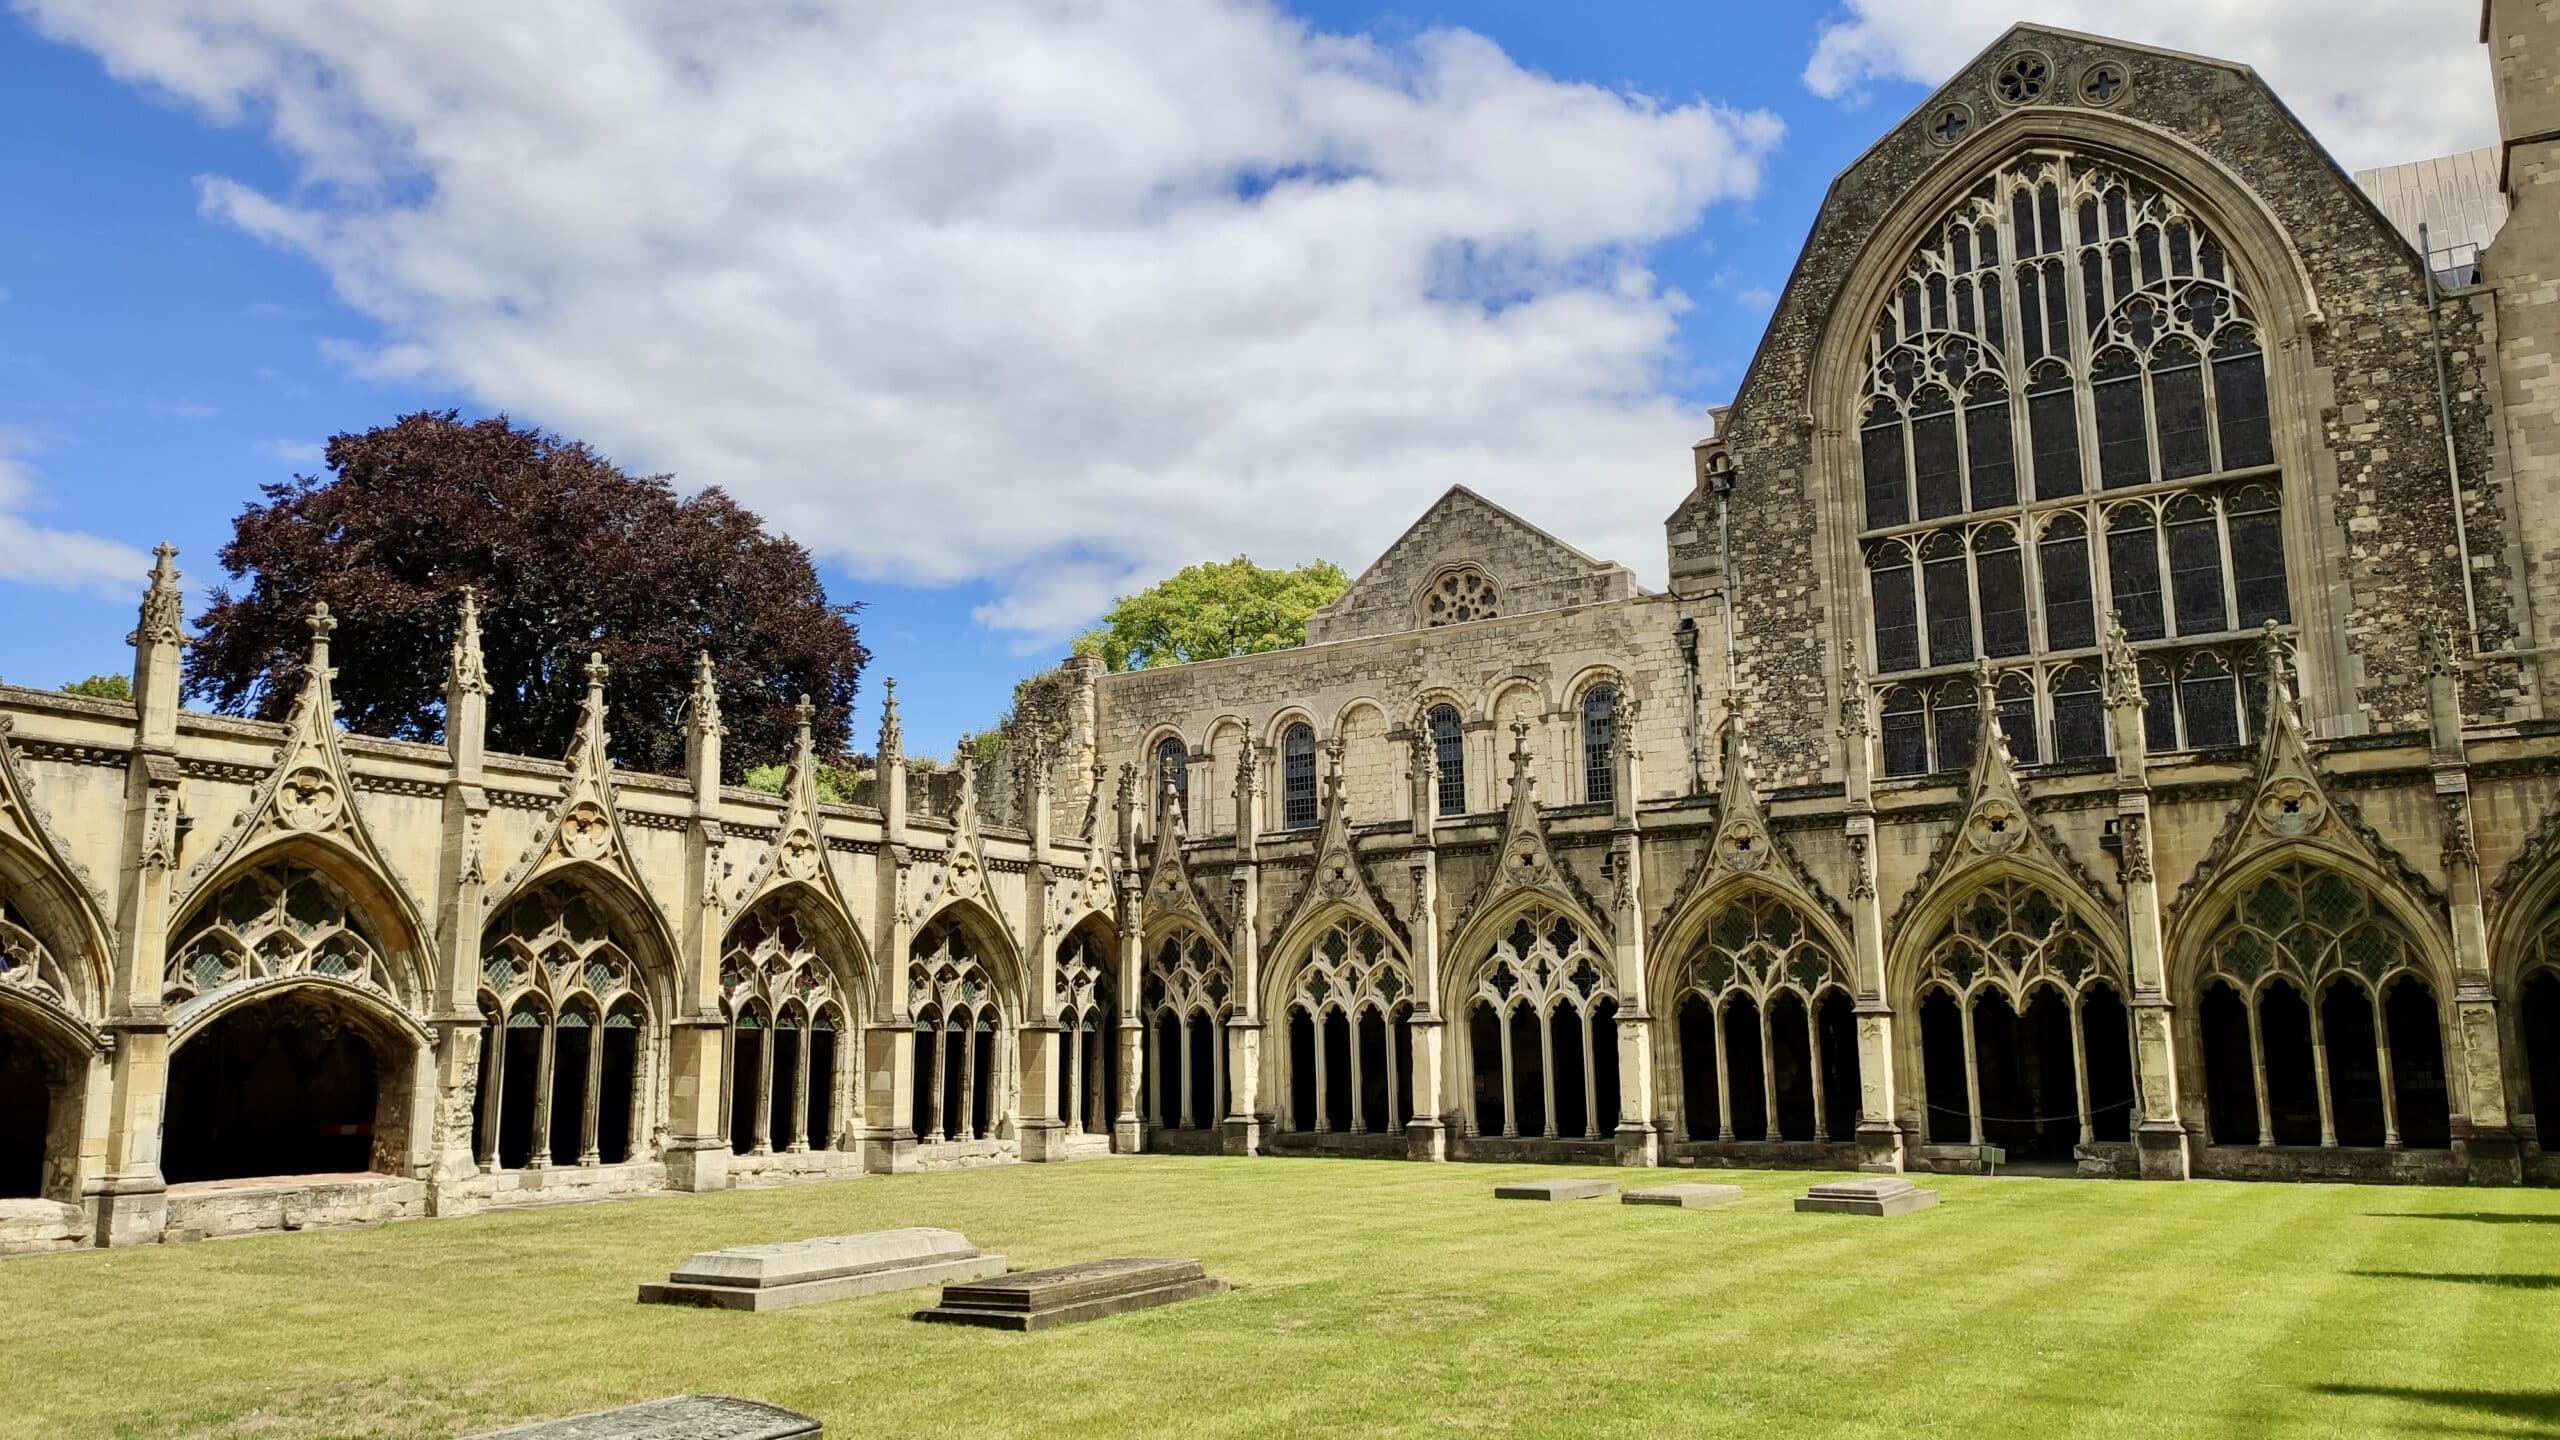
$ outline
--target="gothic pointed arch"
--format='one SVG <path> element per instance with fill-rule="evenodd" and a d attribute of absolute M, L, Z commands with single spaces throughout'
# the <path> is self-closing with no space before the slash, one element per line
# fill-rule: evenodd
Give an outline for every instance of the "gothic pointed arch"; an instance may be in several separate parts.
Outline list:
<path fill-rule="evenodd" d="M 987 928 L 989 942 L 1018 967 L 1023 944 L 1002 912 L 989 898 L 985 842 L 978 801 L 975 764 L 964 756 L 959 767 L 959 795 L 945 847 L 937 854 L 916 851 L 914 870 L 900 869 L 900 884 L 915 889 L 908 916 L 919 932 L 946 909 L 962 906 L 971 913 L 963 923 Z"/>
<path fill-rule="evenodd" d="M 1848 939 L 1850 919 L 1769 823 L 1758 796 L 1750 746 L 1738 706 L 1729 701 L 1719 735 L 1722 781 L 1714 828 L 1709 842 L 1697 855 L 1650 932 L 1649 960 L 1657 976 L 1649 993 L 1673 994 L 1686 956 L 1700 944 L 1718 912 L 1738 896 L 1765 894 L 1795 908 L 1838 957 L 1854 953 Z"/>
<path fill-rule="evenodd" d="M 99 1042 L 87 1019 L 101 1013 L 111 971 L 111 929 L 106 901 L 95 880 L 65 847 L 49 816 L 36 802 L 11 740 L 12 720 L 0 716 L 0 995 L 54 1015 L 66 1026 L 63 1038 L 91 1048 Z"/>
<path fill-rule="evenodd" d="M 1987 665 L 1975 667 L 1973 709 L 1982 737 L 1973 757 L 1958 823 L 1941 835 L 1921 875 L 1887 924 L 1889 993 L 1898 993 L 1889 981 L 1898 974 L 1906 978 L 1939 932 L 1985 882 L 1999 877 L 2023 880 L 2047 889 L 2059 904 L 2080 916 L 2120 965 L 2121 950 L 2113 896 L 2037 817 L 2019 776 L 1999 715 L 1999 700 Z"/>
<path fill-rule="evenodd" d="M 1154 837 L 1143 897 L 1145 920 L 1151 931 L 1159 920 L 1180 920 L 1219 936 L 1230 932 L 1230 920 L 1213 887 L 1194 874 L 1184 851 L 1187 828 L 1180 805 L 1168 803 L 1162 812 L 1167 818 Z"/>
<path fill-rule="evenodd" d="M 1285 919 L 1274 933 L 1273 953 L 1284 957 L 1302 949 L 1317 930 L 1344 911 L 1382 930 L 1400 953 L 1409 952 L 1411 942 L 1406 924 L 1386 902 L 1354 847 L 1346 806 L 1339 744 L 1329 743 L 1325 751 L 1324 802 L 1312 863 Z"/>
<path fill-rule="evenodd" d="M 1529 725 L 1523 721 L 1514 722 L 1509 802 L 1492 869 L 1458 913 L 1447 954 L 1464 957 L 1483 947 L 1488 937 L 1499 935 L 1522 910 L 1542 906 L 1565 912 L 1604 944 L 1612 933 L 1611 912 L 1593 899 L 1570 869 L 1561 863 L 1550 844 L 1545 818 L 1537 802 L 1534 757 L 1527 745 Z"/>
<path fill-rule="evenodd" d="M 732 915 L 742 915 L 771 895 L 794 889 L 803 892 L 804 902 L 824 906 L 848 943 L 844 953 L 868 959 L 869 945 L 832 865 L 828 863 L 816 784 L 817 766 L 813 732 L 814 707 L 806 695 L 799 699 L 797 737 L 783 786 L 784 811 L 771 841 L 724 908 Z"/>
<path fill-rule="evenodd" d="M 2310 863 L 2338 873 L 2364 889 L 2408 931 L 2441 993 L 2449 995 L 2453 972 L 2443 893 L 2413 867 L 2328 784 L 2305 736 L 2290 683 L 2292 653 L 2284 638 L 2270 627 L 2261 640 L 2264 673 L 2277 678 L 2265 686 L 2257 759 L 2247 802 L 2233 810 L 2167 908 L 2166 943 L 2173 996 L 2198 972 L 2213 927 L 2228 914 L 2241 891 L 2280 865 Z"/>

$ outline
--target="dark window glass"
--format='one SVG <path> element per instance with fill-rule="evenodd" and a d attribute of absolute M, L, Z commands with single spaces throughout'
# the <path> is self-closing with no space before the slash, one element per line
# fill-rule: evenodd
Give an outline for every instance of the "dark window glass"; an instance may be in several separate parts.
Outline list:
<path fill-rule="evenodd" d="M 1290 727 L 1283 735 L 1283 825 L 1290 829 L 1312 828 L 1317 822 L 1315 743 L 1312 728 L 1300 723 Z"/>
<path fill-rule="evenodd" d="M 2153 371 L 2154 405 L 2157 417 L 2162 478 L 2171 479 L 2206 473 L 2212 466 L 2207 432 L 2201 368 L 2193 363 Z"/>
<path fill-rule="evenodd" d="M 2101 482 L 2107 489 L 2148 483 L 2151 478 L 2140 375 L 2130 374 L 2092 386 L 2093 407 L 2096 414 Z"/>
<path fill-rule="evenodd" d="M 2235 681 L 2230 671 L 2208 655 L 2194 666 L 2179 684 L 2179 700 L 2185 726 L 2187 748 L 2204 749 L 2232 746 L 2240 742 Z"/>
<path fill-rule="evenodd" d="M 1935 768 L 1940 771 L 1958 770 L 1970 766 L 1974 758 L 1977 727 L 1977 711 L 1970 683 L 1958 682 L 1942 686 L 1936 693 L 1934 711 L 1936 747 Z"/>
<path fill-rule="evenodd" d="M 2166 530 L 2171 586 L 2178 631 L 2184 635 L 2210 634 L 2226 628 L 2220 540 L 2213 515 L 2201 500 L 2190 499 L 2174 509 Z"/>
<path fill-rule="evenodd" d="M 1454 706 L 1442 705 L 1432 708 L 1427 718 L 1434 751 L 1437 807 L 1440 816 L 1454 816 L 1465 812 L 1464 750 L 1461 718 Z"/>
<path fill-rule="evenodd" d="M 2159 567 L 2154 529 L 2139 509 L 2127 511 L 2112 525 L 2107 541 L 2112 606 L 2121 613 L 2127 636 L 2134 640 L 2155 639 L 2165 635 Z"/>
<path fill-rule="evenodd" d="M 2039 214 L 2042 248 L 2046 250 L 2060 249 L 2063 241 L 2059 192 L 2054 184 L 2047 182 L 2039 187 Z"/>
<path fill-rule="evenodd" d="M 2042 248 L 2037 242 L 2033 210 L 2033 198 L 2030 191 L 2022 186 L 2012 194 L 2012 217 L 2013 227 L 2019 239 L 2020 252 L 2024 255 L 2042 254 Z"/>
<path fill-rule="evenodd" d="M 1583 764 L 1586 803 L 1605 804 L 1614 802 L 1614 776 L 1610 756 L 1614 740 L 1615 709 L 1619 692 L 1612 686 L 1598 685 L 1586 692 L 1582 705 Z"/>
<path fill-rule="evenodd" d="M 1927 519 L 1959 513 L 1964 509 L 1958 459 L 1955 416 L 1942 400 L 1934 411 L 1916 414 L 1912 427 L 1912 463 L 1919 518 Z"/>
<path fill-rule="evenodd" d="M 2066 269 L 2059 259 L 2041 265 L 2045 277 L 2044 290 L 2045 299 L 2046 349 L 2051 355 L 2068 357 L 2073 350 L 2066 284 Z"/>
<path fill-rule="evenodd" d="M 1882 741 L 1885 773 L 1889 776 L 1924 774 L 1929 770 L 1926 717 L 1918 696 L 1910 691 L 1901 689 L 1888 698 L 1882 713 Z"/>
<path fill-rule="evenodd" d="M 2053 738 L 2057 758 L 2065 761 L 2103 756 L 2107 720 L 2102 695 L 2093 672 L 2082 666 L 2068 666 L 2055 673 L 2052 692 Z"/>
<path fill-rule="evenodd" d="M 2138 665 L 2144 704 L 2144 741 L 2146 750 L 2153 753 L 2181 749 L 2177 736 L 2177 710 L 2172 681 L 2166 668 L 2156 661 L 2144 660 Z"/>
<path fill-rule="evenodd" d="M 1924 584 L 1929 643 L 1929 662 L 1932 666 L 1962 663 L 1974 658 L 1971 608 L 1963 551 L 1949 543 L 1950 554 L 1942 558 L 1934 556 L 1923 562 Z"/>
<path fill-rule="evenodd" d="M 1914 594 L 1912 568 L 1906 563 L 1897 563 L 1871 571 L 1871 586 L 1876 639 L 1876 664 L 1880 673 L 1917 668 L 1921 665 L 1917 610 Z"/>
<path fill-rule="evenodd" d="M 2261 500 L 2265 508 L 2242 509 L 2253 502 L 2236 498 L 2229 523 L 2237 622 L 2241 628 L 2253 628 L 2271 619 L 2283 624 L 2291 621 L 2279 517 L 2271 501 Z"/>
<path fill-rule="evenodd" d="M 2028 625 L 2021 550 L 2003 534 L 1986 540 L 1986 548 L 1977 552 L 1975 563 L 1980 607 L 1982 653 L 1993 657 L 2019 655 L 2028 651 Z"/>
<path fill-rule="evenodd" d="M 1966 412 L 1966 447 L 1971 509 L 1979 510 L 2001 508 L 2016 503 L 2016 482 L 2013 458 L 2014 449 L 2008 406 L 2004 399 L 1971 405 Z"/>
<path fill-rule="evenodd" d="M 2217 358 L 2214 363 L 2215 410 L 2221 444 L 2223 469 L 2238 469 L 2273 463 L 2266 383 L 2261 357 L 2255 350 L 2245 350 Z"/>
<path fill-rule="evenodd" d="M 2095 644 L 2094 607 L 2085 537 L 2075 533 L 2046 539 L 2039 548 L 2047 647 L 2061 651 Z"/>
<path fill-rule="evenodd" d="M 1173 789 L 1172 804 L 1178 807 L 1187 824 L 1188 818 L 1188 750 L 1178 737 L 1166 737 L 1157 748 L 1155 782 L 1160 797 L 1162 789 L 1169 779 Z"/>
<path fill-rule="evenodd" d="M 1862 467 L 1865 491 L 1866 524 L 1870 529 L 1906 523 L 1909 518 L 1905 484 L 1902 425 L 1896 420 L 1867 427 L 1862 433 Z"/>
<path fill-rule="evenodd" d="M 2032 689 L 2023 676 L 2017 676 L 2002 685 L 1997 714 L 2002 733 L 2013 760 L 2020 764 L 2040 764 L 2041 757 Z"/>
<path fill-rule="evenodd" d="M 2068 386 L 2057 386 L 2032 395 L 2029 402 L 2029 412 L 2036 496 L 2040 499 L 2062 498 L 2082 493 L 2083 485 L 2075 402 Z"/>

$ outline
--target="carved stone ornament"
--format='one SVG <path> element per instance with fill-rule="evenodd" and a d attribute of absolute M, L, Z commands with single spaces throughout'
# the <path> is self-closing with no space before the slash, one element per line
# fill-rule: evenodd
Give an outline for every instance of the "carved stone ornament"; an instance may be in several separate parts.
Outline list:
<path fill-rule="evenodd" d="M 606 854 L 612 844 L 612 825 L 610 817 L 595 803 L 582 801 L 567 812 L 560 824 L 560 848 L 573 859 L 592 861 Z"/>
<path fill-rule="evenodd" d="M 2016 849 L 2027 832 L 2025 812 L 2003 795 L 1985 796 L 1968 817 L 1968 837 L 1976 849 L 1985 854 L 2004 854 Z"/>
<path fill-rule="evenodd" d="M 816 838 L 806 830 L 796 829 L 779 842 L 778 868 L 783 876 L 792 880 L 809 880 L 817 874 L 820 862 L 819 848 Z"/>
<path fill-rule="evenodd" d="M 2271 834 L 2283 838 L 2297 838 L 2317 828 L 2327 809 L 2318 788 L 2303 778 L 2295 775 L 2276 775 L 2264 788 L 2256 804 L 2258 822 Z"/>
<path fill-rule="evenodd" d="M 333 777 L 316 766 L 305 765 L 297 768 L 284 778 L 277 793 L 277 813 L 284 824 L 293 829 L 309 832 L 325 830 L 336 820 L 342 803 Z"/>

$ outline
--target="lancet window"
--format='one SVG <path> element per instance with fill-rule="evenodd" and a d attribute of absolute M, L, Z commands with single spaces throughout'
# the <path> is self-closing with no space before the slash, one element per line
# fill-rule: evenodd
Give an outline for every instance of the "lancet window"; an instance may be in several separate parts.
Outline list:
<path fill-rule="evenodd" d="M 2048 890 L 2027 880 L 2003 879 L 1984 886 L 1939 928 L 1923 956 L 1918 977 L 1927 1137 L 1932 1144 L 2003 1145 L 2016 1159 L 2071 1159 L 2082 1145 L 2129 1140 L 2134 1094 L 2131 1023 L 2121 969 L 2085 921 Z"/>
<path fill-rule="evenodd" d="M 817 945 L 812 928 L 788 899 L 771 899 L 750 910 L 733 925 L 719 971 L 722 1007 L 729 1024 L 729 1115 L 733 1150 L 741 1155 L 833 1150 L 842 1119 L 837 1098 L 845 1044 L 851 1034 L 846 983 Z"/>
<path fill-rule="evenodd" d="M 1618 1005 L 1608 957 L 1579 924 L 1560 912 L 1541 907 L 1523 913 L 1481 959 L 1477 986 L 1468 1006 L 1474 1130 L 1479 1137 L 1599 1140 L 1611 1137 L 1619 1120 Z"/>
<path fill-rule="evenodd" d="M 2020 760 L 2092 758 L 2105 750 L 2105 725 L 2095 722 L 2094 654 L 2114 610 L 2161 688 L 2146 716 L 2146 746 L 2160 751 L 2240 744 L 2246 734 L 2238 687 L 2246 646 L 2230 643 L 2269 620 L 2292 623 L 2260 324 L 2225 248 L 2181 201 L 2148 182 L 2079 155 L 2042 150 L 2016 158 L 1982 181 L 1924 241 L 1872 330 L 1858 443 L 1873 658 L 1888 775 L 1962 768 L 1973 750 L 1970 690 L 1952 671 L 1985 656 L 2003 669 L 2004 724 Z"/>
<path fill-rule="evenodd" d="M 1053 995 L 1060 1031 L 1058 1090 L 1061 1120 L 1070 1134 L 1109 1134 L 1119 1069 L 1112 959 L 1106 946 L 1091 930 L 1079 928 L 1061 942 L 1058 951 Z"/>
<path fill-rule="evenodd" d="M 1229 1108 L 1230 1074 L 1225 1035 L 1233 998 L 1227 964 L 1207 937 L 1194 932 L 1165 938 L 1149 958 L 1140 995 L 1146 1026 L 1146 1115 L 1153 1128 L 1216 1131 Z"/>
<path fill-rule="evenodd" d="M 1345 919 L 1318 935 L 1300 966 L 1287 1005 L 1287 1074 L 1280 1128 L 1290 1132 L 1394 1134 L 1413 1118 L 1412 984 L 1403 959 L 1383 935 L 1365 920 Z"/>
<path fill-rule="evenodd" d="M 959 925 L 945 918 L 928 927 L 913 943 L 907 1004 L 915 1027 L 913 1131 L 926 1143 L 992 1138 L 1006 1110 L 999 1038 L 1005 1023 L 998 993 L 970 935 Z"/>
<path fill-rule="evenodd" d="M 635 965 L 589 898 L 574 886 L 553 884 L 511 905 L 485 938 L 478 998 L 484 1021 L 480 1081 L 476 1102 L 477 1155 L 484 1170 L 619 1163 L 632 1158 L 633 1137 L 640 1132 L 638 1079 L 647 1020 Z"/>
<path fill-rule="evenodd" d="M 2215 1145 L 2441 1147 L 2450 1143 L 2442 1006 L 2424 971 L 2417 941 L 2371 890 L 2333 869 L 2296 861 L 2259 878 L 2242 892 L 2206 947 L 2197 1008 L 2204 1062 L 2209 1139 Z"/>
<path fill-rule="evenodd" d="M 1803 911 L 1781 896 L 1756 891 L 1740 894 L 1717 911 L 1683 970 L 1675 1014 L 1679 1047 L 1682 1134 L 1697 1142 L 1852 1140 L 1857 1120 L 1859 1077 L 1852 992 L 1842 959 Z"/>
<path fill-rule="evenodd" d="M 394 994 L 394 983 L 383 966 L 381 945 L 362 912 L 339 887 L 311 867 L 284 862 L 261 867 L 229 883 L 211 902 L 198 908 L 171 945 L 164 978 L 164 1003 L 175 1004 L 233 983 L 277 976 L 307 974 L 332 977 Z"/>
<path fill-rule="evenodd" d="M 1437 813 L 1444 818 L 1466 813 L 1466 784 L 1462 718 L 1456 707 L 1446 704 L 1432 706 L 1425 718 L 1434 757 Z"/>
<path fill-rule="evenodd" d="M 1619 691 L 1613 684 L 1595 684 L 1584 693 L 1580 709 L 1581 725 L 1580 747 L 1584 803 L 1609 804 L 1615 800 L 1615 772 L 1611 761 L 1618 721 Z"/>
<path fill-rule="evenodd" d="M 1311 726 L 1299 722 L 1288 727 L 1282 737 L 1283 824 L 1293 830 L 1313 828 L 1318 820 L 1315 735 Z"/>

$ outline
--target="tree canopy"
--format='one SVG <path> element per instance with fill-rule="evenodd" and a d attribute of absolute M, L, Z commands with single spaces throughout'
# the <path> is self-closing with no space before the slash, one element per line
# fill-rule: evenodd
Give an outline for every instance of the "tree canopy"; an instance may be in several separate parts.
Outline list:
<path fill-rule="evenodd" d="M 430 740 L 442 735 L 442 694 L 463 588 L 477 587 L 488 681 L 488 742 L 493 749 L 552 756 L 566 749 L 585 690 L 584 657 L 597 650 L 612 667 L 610 739 L 619 764 L 666 773 L 681 767 L 683 714 L 699 651 L 711 654 L 720 684 L 728 778 L 791 752 L 798 695 L 816 702 L 815 735 L 821 754 L 843 750 L 859 673 L 868 658 L 853 620 L 858 606 L 831 602 L 804 547 L 777 534 L 715 487 L 680 497 L 666 477 L 629 476 L 586 445 L 493 417 L 466 423 L 450 411 L 405 415 L 389 426 L 333 437 L 324 451 L 330 478 L 295 477 L 244 508 L 218 558 L 237 587 L 215 588 L 187 660 L 188 694 L 226 712 L 281 719 L 301 681 L 310 637 L 303 621 L 314 601 L 326 601 L 340 623 L 331 641 L 341 719 L 357 733 Z"/>
<path fill-rule="evenodd" d="M 130 702 L 133 698 L 132 684 L 128 676 L 121 674 L 96 674 L 60 687 L 62 693 L 93 698 Z"/>
<path fill-rule="evenodd" d="M 1118 598 L 1101 627 L 1078 639 L 1078 653 L 1098 653 L 1111 670 L 1130 670 L 1283 649 L 1304 643 L 1307 616 L 1342 595 L 1350 580 L 1340 566 L 1320 559 L 1289 570 L 1264 568 L 1241 555 L 1231 560 L 1193 565 L 1135 595 Z"/>

